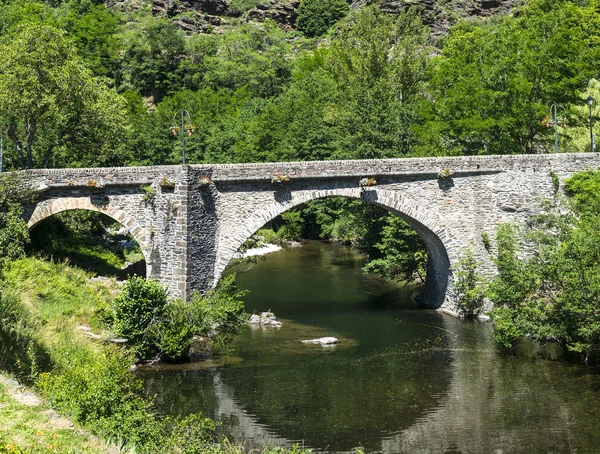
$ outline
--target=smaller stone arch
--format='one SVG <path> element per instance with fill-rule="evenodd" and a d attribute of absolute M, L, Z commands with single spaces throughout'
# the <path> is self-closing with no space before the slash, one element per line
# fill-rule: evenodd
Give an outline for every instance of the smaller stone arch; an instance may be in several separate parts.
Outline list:
<path fill-rule="evenodd" d="M 253 213 L 244 223 L 226 236 L 222 233 L 220 240 L 220 251 L 215 267 L 215 282 L 217 282 L 222 273 L 241 245 L 260 228 L 283 213 L 299 205 L 313 200 L 330 197 L 343 197 L 362 200 L 382 207 L 403 219 L 420 235 L 428 250 L 429 256 L 424 298 L 430 307 L 439 308 L 452 313 L 456 313 L 450 290 L 452 283 L 452 263 L 458 259 L 459 252 L 453 246 L 453 242 L 445 228 L 439 221 L 440 217 L 434 210 L 428 210 L 411 198 L 396 192 L 378 188 L 367 191 L 354 187 L 319 190 L 302 190 L 294 191 L 283 201 L 270 203 L 261 210 Z"/>
<path fill-rule="evenodd" d="M 126 228 L 138 244 L 146 262 L 147 277 L 151 271 L 149 260 L 150 256 L 150 236 L 142 226 L 131 216 L 122 210 L 118 208 L 110 206 L 104 206 L 93 204 L 89 197 L 66 197 L 47 200 L 41 202 L 36 205 L 27 222 L 29 230 L 33 230 L 36 226 L 46 219 L 54 215 L 65 211 L 84 210 L 99 212 L 109 217 L 118 222 Z"/>

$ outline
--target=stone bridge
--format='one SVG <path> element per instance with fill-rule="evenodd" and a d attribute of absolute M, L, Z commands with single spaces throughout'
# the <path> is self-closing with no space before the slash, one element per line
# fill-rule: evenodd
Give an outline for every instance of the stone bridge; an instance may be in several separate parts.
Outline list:
<path fill-rule="evenodd" d="M 309 201 L 325 197 L 340 196 L 357 199 L 383 207 L 408 222 L 421 236 L 429 252 L 424 300 L 428 306 L 456 313 L 452 289 L 452 268 L 467 248 L 471 249 L 485 271 L 494 272 L 490 253 L 494 250 L 493 240 L 497 224 L 523 220 L 537 210 L 540 199 L 553 196 L 553 174 L 563 180 L 577 171 L 599 168 L 600 154 L 578 154 L 489 156 L 245 164 L 31 170 L 22 172 L 41 194 L 37 204 L 26 209 L 26 218 L 31 229 L 50 216 L 63 211 L 78 209 L 99 211 L 121 223 L 137 240 L 146 259 L 147 275 L 168 286 L 172 295 L 185 297 L 193 290 L 203 291 L 214 285 L 242 243 L 266 223 L 288 210 Z M 378 185 L 361 190 L 358 183 L 362 177 L 375 177 Z M 289 182 L 271 183 L 273 174 L 288 174 Z M 491 251 L 487 250 L 482 239 L 484 232 L 492 239 Z M 452 177 L 445 179 L 437 179 L 442 169 L 451 169 Z M 212 183 L 204 187 L 198 182 L 203 177 L 209 177 Z M 141 188 L 150 185 L 156 192 L 150 195 Z M 174 184 L 170 188 L 160 184 L 168 180 Z"/>

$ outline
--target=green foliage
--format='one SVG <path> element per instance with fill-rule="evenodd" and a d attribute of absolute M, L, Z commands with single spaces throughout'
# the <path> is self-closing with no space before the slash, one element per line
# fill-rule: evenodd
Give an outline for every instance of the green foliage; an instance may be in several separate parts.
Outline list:
<path fill-rule="evenodd" d="M 72 344 L 65 344 L 60 352 L 61 364 L 53 372 L 42 374 L 36 384 L 61 412 L 71 415 L 76 421 L 91 429 L 96 433 L 117 440 L 123 440 L 123 445 L 134 448 L 137 452 L 158 452 L 165 446 L 177 451 L 195 453 L 202 452 L 202 448 L 208 448 L 215 440 L 215 423 L 198 415 L 174 418 L 168 417 L 161 419 L 149 411 L 149 404 L 143 397 L 142 382 L 128 371 L 132 358 L 115 348 L 105 348 L 100 352 Z"/>
<path fill-rule="evenodd" d="M 580 103 L 580 93 L 586 86 L 589 79 L 596 74 L 590 62 L 596 59 L 600 50 L 596 43 L 600 34 L 600 22 L 593 5 L 585 6 L 567 1 L 536 0 L 527 3 L 518 16 L 512 17 L 507 16 L 481 24 L 462 22 L 453 28 L 444 43 L 442 54 L 437 60 L 432 85 L 436 103 L 436 114 L 441 122 L 446 142 L 459 154 L 485 154 L 532 153 L 544 148 L 551 140 L 550 132 L 542 122 L 553 102 L 564 106 Z"/>
<path fill-rule="evenodd" d="M 214 341 L 220 345 L 225 345 L 234 338 L 248 318 L 242 299 L 247 291 L 237 289 L 234 273 L 222 278 L 216 288 L 207 292 L 204 296 L 195 292 L 190 298 L 186 307 L 188 316 L 188 323 L 194 327 L 195 334 L 212 336 Z"/>
<path fill-rule="evenodd" d="M 7 264 L 24 256 L 26 246 L 30 240 L 27 224 L 22 219 L 23 204 L 29 203 L 34 201 L 36 196 L 32 189 L 26 185 L 24 179 L 18 175 L 2 174 L 0 177 L 0 271 Z"/>
<path fill-rule="evenodd" d="M 475 259 L 471 250 L 467 250 L 459 260 L 454 273 L 455 279 L 454 286 L 457 298 L 463 314 L 467 317 L 471 317 L 478 314 L 483 308 L 486 291 L 486 287 L 482 276 L 478 271 L 479 264 Z"/>
<path fill-rule="evenodd" d="M 298 18 L 297 16 L 296 27 L 308 37 L 314 37 L 323 35 L 334 25 L 348 13 L 349 9 L 348 3 L 344 0 L 302 0 L 297 10 Z"/>
<path fill-rule="evenodd" d="M 51 165 L 76 166 L 83 158 L 90 166 L 109 162 L 119 162 L 114 152 L 119 140 L 126 133 L 126 127 L 123 123 L 124 104 L 119 96 L 107 87 L 107 81 L 93 77 L 88 69 L 77 55 L 74 47 L 62 31 L 50 26 L 33 23 L 27 23 L 17 28 L 9 41 L 0 41 L 0 73 L 4 74 L 0 81 L 0 120 L 16 150 L 16 156 L 9 156 L 10 163 L 23 169 Z"/>
<path fill-rule="evenodd" d="M 39 372 L 47 370 L 50 365 L 49 356 L 41 344 L 35 322 L 27 309 L 20 301 L 17 294 L 8 288 L 0 290 L 0 364 L 3 370 L 14 375 L 23 382 L 30 384 L 37 376 Z"/>
<path fill-rule="evenodd" d="M 157 344 L 160 344 L 160 337 L 159 324 L 165 312 L 165 308 L 169 302 L 167 290 L 156 281 L 148 280 L 138 276 L 132 276 L 126 283 L 122 291 L 113 301 L 114 317 L 114 329 L 116 333 L 128 339 L 131 345 L 140 357 L 144 358 L 158 353 Z"/>
<path fill-rule="evenodd" d="M 31 233 L 31 250 L 35 253 L 46 257 L 57 262 L 66 261 L 83 269 L 105 276 L 113 276 L 123 274 L 122 270 L 126 262 L 136 262 L 144 259 L 137 245 L 131 249 L 124 248 L 124 243 L 135 244 L 132 236 L 127 233 L 119 233 L 121 225 L 110 218 L 100 213 L 82 210 L 74 210 L 59 213 L 45 220 L 33 229 Z"/>
<path fill-rule="evenodd" d="M 594 170 L 589 170 L 578 173 L 565 181 L 564 188 L 566 193 L 570 198 L 572 206 L 576 213 L 583 215 L 587 214 L 592 215 L 600 213 L 600 183 L 599 172 Z"/>
<path fill-rule="evenodd" d="M 600 177 L 600 172 L 585 172 L 566 181 L 565 185 L 573 196 L 573 205 L 580 215 L 569 214 L 564 205 L 547 206 L 544 213 L 531 220 L 525 229 L 504 225 L 498 232 L 498 255 L 497 260 L 499 275 L 490 288 L 490 297 L 498 308 L 492 314 L 497 322 L 495 336 L 503 345 L 512 345 L 520 336 L 527 336 L 539 342 L 557 341 L 572 351 L 583 353 L 586 360 L 597 361 L 600 348 L 600 321 L 598 317 L 597 302 L 600 297 L 600 278 L 597 272 L 597 265 L 600 259 L 600 217 L 597 212 L 587 211 L 597 200 L 596 188 Z M 528 251 L 525 255 L 518 251 Z"/>
<path fill-rule="evenodd" d="M 145 202 L 151 202 L 155 199 L 157 192 L 152 186 L 148 185 L 141 185 L 140 189 L 142 193 L 142 197 Z"/>
<path fill-rule="evenodd" d="M 294 210 L 290 210 L 282 214 L 281 217 L 284 223 L 284 224 L 278 231 L 278 236 L 282 239 L 286 241 L 298 241 L 302 239 L 301 235 L 303 226 L 303 220 L 301 211 Z"/>
<path fill-rule="evenodd" d="M 491 239 L 489 233 L 485 232 L 482 232 L 482 241 L 486 251 L 490 252 L 492 244 L 491 243 Z"/>
<path fill-rule="evenodd" d="M 216 342 L 224 345 L 235 336 L 247 318 L 241 298 L 245 293 L 237 290 L 235 283 L 235 275 L 230 275 L 222 280 L 217 288 L 204 295 L 195 292 L 187 302 L 169 298 L 166 289 L 156 282 L 135 276 L 128 280 L 121 293 L 113 302 L 113 327 L 116 333 L 128 339 L 138 357 L 147 358 L 156 355 L 168 360 L 178 360 L 185 356 L 192 343 L 194 335 L 210 336 Z"/>
<path fill-rule="evenodd" d="M 424 283 L 426 275 L 427 255 L 427 250 L 420 237 L 406 222 L 394 215 L 388 215 L 384 226 L 382 230 L 381 241 L 374 245 L 380 252 L 382 256 L 371 261 L 364 267 L 366 271 L 377 273 L 389 279 L 404 280 L 410 282 L 417 280 Z"/>

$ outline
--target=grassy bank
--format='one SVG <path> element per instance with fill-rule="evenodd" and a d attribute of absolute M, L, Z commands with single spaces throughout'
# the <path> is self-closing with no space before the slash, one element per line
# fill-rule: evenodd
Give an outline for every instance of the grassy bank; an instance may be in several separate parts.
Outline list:
<path fill-rule="evenodd" d="M 119 290 L 115 280 L 91 280 L 92 274 L 66 265 L 53 263 L 35 258 L 26 258 L 14 262 L 4 270 L 0 301 L 0 363 L 2 371 L 9 372 L 21 382 L 29 384 L 58 412 L 71 418 L 76 425 L 99 437 L 105 445 L 97 446 L 83 432 L 79 438 L 44 428 L 42 413 L 39 421 L 41 425 L 35 432 L 36 424 L 26 429 L 19 425 L 1 425 L 9 428 L 1 432 L 3 449 L 9 446 L 15 451 L 34 452 L 41 440 L 45 441 L 47 450 L 52 451 L 55 445 L 47 437 L 66 440 L 64 449 L 56 452 L 107 452 L 107 442 L 138 453 L 170 452 L 175 453 L 240 453 L 244 451 L 215 436 L 215 422 L 200 415 L 191 415 L 184 418 L 157 416 L 153 411 L 152 403 L 144 397 L 141 383 L 128 371 L 135 358 L 129 351 L 110 342 L 111 334 L 104 322 L 112 300 Z M 10 404 L 1 408 L 2 418 L 11 418 L 10 413 L 21 411 Z M 99 337 L 91 338 L 80 326 L 88 327 Z M 263 452 L 291 452 L 278 449 L 271 451 L 267 449 Z M 26 419 L 31 409 L 22 413 Z"/>

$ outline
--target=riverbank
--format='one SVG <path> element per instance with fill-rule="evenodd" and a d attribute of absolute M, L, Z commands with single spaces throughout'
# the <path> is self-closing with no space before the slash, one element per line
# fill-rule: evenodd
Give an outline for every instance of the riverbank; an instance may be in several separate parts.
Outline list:
<path fill-rule="evenodd" d="M 61 416 L 29 388 L 23 386 L 5 374 L 0 374 L 0 452 L 11 453 L 45 453 L 49 452 L 70 453 L 105 453 L 109 454 L 123 452 L 118 447 L 102 441 L 81 427 L 75 426 L 71 420 Z"/>
<path fill-rule="evenodd" d="M 110 452 L 113 446 L 124 448 L 114 452 L 161 453 L 243 454 L 247 449 L 236 446 L 217 436 L 215 422 L 199 413 L 173 417 L 158 415 L 151 400 L 143 395 L 140 380 L 129 371 L 135 359 L 129 349 L 108 341 L 115 336 L 109 330 L 110 303 L 120 290 L 114 279 L 94 280 L 93 273 L 31 257 L 13 262 L 4 269 L 0 290 L 0 359 L 2 372 L 18 378 L 19 382 L 28 384 L 30 389 L 8 379 L 0 387 L 0 452 L 73 452 Z M 266 447 L 260 452 L 301 453 L 301 449 L 275 450 Z M 24 391 L 21 403 L 13 398 L 19 390 Z M 90 337 L 81 326 L 89 327 L 97 336 Z"/>
<path fill-rule="evenodd" d="M 233 257 L 237 259 L 264 255 L 281 250 L 282 246 L 274 244 L 266 243 L 258 247 L 248 249 L 243 252 L 239 252 Z"/>

